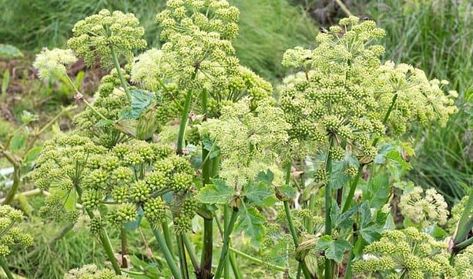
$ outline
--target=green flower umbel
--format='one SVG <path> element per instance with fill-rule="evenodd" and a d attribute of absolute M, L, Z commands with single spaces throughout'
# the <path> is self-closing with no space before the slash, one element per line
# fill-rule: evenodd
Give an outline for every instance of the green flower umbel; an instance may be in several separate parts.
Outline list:
<path fill-rule="evenodd" d="M 31 246 L 33 241 L 32 237 L 17 226 L 23 220 L 23 216 L 22 212 L 13 208 L 9 206 L 0 206 L 0 257 L 6 256 L 20 247 L 26 247 Z"/>
<path fill-rule="evenodd" d="M 133 56 L 132 50 L 141 49 L 146 48 L 146 42 L 143 38 L 144 32 L 144 28 L 140 27 L 138 19 L 132 14 L 125 14 L 119 11 L 111 12 L 107 10 L 101 10 L 98 14 L 90 16 L 76 23 L 73 29 L 73 38 L 69 39 L 68 44 L 80 57 L 84 58 L 85 62 L 89 65 L 93 64 L 98 58 L 103 66 L 110 66 L 112 62 L 111 58 L 114 52 L 118 55 L 122 55 L 129 59 Z"/>

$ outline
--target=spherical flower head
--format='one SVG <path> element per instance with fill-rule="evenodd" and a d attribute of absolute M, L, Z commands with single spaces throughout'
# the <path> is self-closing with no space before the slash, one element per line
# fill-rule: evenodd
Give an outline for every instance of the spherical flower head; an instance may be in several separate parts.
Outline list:
<path fill-rule="evenodd" d="M 355 155 L 368 162 L 372 160 L 371 143 L 377 138 L 386 134 L 398 136 L 406 132 L 417 123 L 425 124 L 437 121 L 444 123 L 455 110 L 450 94 L 445 94 L 438 84 L 427 79 L 422 71 L 402 65 L 396 66 L 392 64 L 383 65 L 380 59 L 385 49 L 375 42 L 385 35 L 384 30 L 377 28 L 374 21 L 362 21 L 354 16 L 341 20 L 338 26 L 331 27 L 327 32 L 320 33 L 316 38 L 317 46 L 314 50 L 297 47 L 286 52 L 283 59 L 283 65 L 291 68 L 296 72 L 285 78 L 280 88 L 280 104 L 291 127 L 288 132 L 293 141 L 312 143 L 323 148 L 329 146 L 329 138 L 335 137 L 338 142 L 346 142 Z"/>
<path fill-rule="evenodd" d="M 79 268 L 70 270 L 67 274 L 64 275 L 64 279 L 120 279 L 129 278 L 128 276 L 124 275 L 116 275 L 112 270 L 104 268 L 105 269 L 101 269 L 94 265 L 86 265 Z"/>
<path fill-rule="evenodd" d="M 410 191 L 403 193 L 400 200 L 399 206 L 402 215 L 421 227 L 425 227 L 434 224 L 445 225 L 448 217 L 448 206 L 442 195 L 438 193 L 433 189 L 428 189 L 425 191 L 420 187 L 415 187 Z"/>
<path fill-rule="evenodd" d="M 287 130 L 289 127 L 288 123 L 284 120 L 282 110 L 274 105 L 270 98 L 261 101 L 259 105 L 255 110 L 251 110 L 249 103 L 251 102 L 249 98 L 244 98 L 236 103 L 232 103 L 222 107 L 221 115 L 219 119 L 210 119 L 199 126 L 199 130 L 202 137 L 211 139 L 220 148 L 221 158 L 221 177 L 225 178 L 229 184 L 236 185 L 242 185 L 255 178 L 258 173 L 269 169 L 273 170 L 275 159 L 277 160 L 278 156 L 278 151 L 282 150 L 287 142 L 288 138 Z"/>
<path fill-rule="evenodd" d="M 41 52 L 37 55 L 35 60 L 33 66 L 38 72 L 39 78 L 45 80 L 59 79 L 67 75 L 67 70 L 66 68 L 77 61 L 76 57 L 71 49 L 61 49 L 55 48 L 51 50 L 47 48 L 43 48 Z"/>
<path fill-rule="evenodd" d="M 379 272 L 383 275 L 388 276 L 399 275 L 403 273 L 407 274 L 409 278 L 425 278 L 425 276 L 440 277 L 451 277 L 454 273 L 453 267 L 449 263 L 449 255 L 446 243 L 436 240 L 431 236 L 425 233 L 419 231 L 413 227 L 402 230 L 396 230 L 383 232 L 381 239 L 370 244 L 365 247 L 361 259 L 354 263 L 353 269 L 356 274 Z"/>
<path fill-rule="evenodd" d="M 141 26 L 140 28 L 138 19 L 131 13 L 126 14 L 122 12 L 118 11 L 111 12 L 107 10 L 101 10 L 98 14 L 90 16 L 76 23 L 73 29 L 73 36 L 68 42 L 68 46 L 74 50 L 79 56 L 83 58 L 87 65 L 92 65 L 98 58 L 103 66 L 107 67 L 111 65 L 113 52 L 117 55 L 122 55 L 129 59 L 133 56 L 133 51 L 139 49 L 146 47 L 146 42 L 143 38 L 144 30 Z"/>
<path fill-rule="evenodd" d="M 19 248 L 25 248 L 32 245 L 33 241 L 32 237 L 28 234 L 23 231 L 18 225 L 23 221 L 23 213 L 7 205 L 0 206 L 0 256 L 6 256 Z"/>

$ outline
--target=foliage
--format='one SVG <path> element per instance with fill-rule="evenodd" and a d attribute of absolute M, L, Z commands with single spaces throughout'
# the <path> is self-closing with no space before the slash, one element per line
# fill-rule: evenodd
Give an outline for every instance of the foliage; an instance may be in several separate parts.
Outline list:
<path fill-rule="evenodd" d="M 58 133 L 45 143 L 30 175 L 40 193 L 47 195 L 40 213 L 43 219 L 62 223 L 67 231 L 85 219 L 91 236 L 97 238 L 107 261 L 73 270 L 66 274 L 66 278 L 145 278 L 163 277 L 181 279 L 229 278 L 232 271 L 236 279 L 254 275 L 242 267 L 249 262 L 261 266 L 262 277 L 346 278 L 380 276 L 416 278 L 454 276 L 467 264 L 473 224 L 473 195 L 449 214 L 445 201 L 435 190 L 409 186 L 404 175 L 412 168 L 408 160 L 415 153 L 408 135 L 431 125 L 444 126 L 457 109 L 454 103 L 458 93 L 448 89 L 448 82 L 428 78 L 423 71 L 412 66 L 381 60 L 385 48 L 376 42 L 386 34 L 375 22 L 350 16 L 317 36 L 315 48 L 296 47 L 285 51 L 282 64 L 293 71 L 274 92 L 271 84 L 243 65 L 234 46 L 239 26 L 239 10 L 224 0 L 169 0 L 156 17 L 160 45 L 145 51 L 144 29 L 133 14 L 103 10 L 76 23 L 67 50 L 45 50 L 39 54 L 35 64 L 42 78 L 68 87 L 84 110 L 76 118 L 77 128 L 67 133 Z M 92 67 L 98 66 L 107 71 L 93 100 L 89 101 L 72 80 L 66 67 L 75 59 L 73 53 Z M 20 149 L 21 139 L 7 146 L 11 149 Z M 2 260 L 2 268 L 10 278 L 10 267 Z M 24 195 L 18 195 L 19 204 L 25 204 Z M 8 149 L 3 148 L 3 155 L 9 159 Z M 149 245 L 150 234 L 157 245 Z M 399 213 L 404 216 L 404 223 L 398 220 Z"/>

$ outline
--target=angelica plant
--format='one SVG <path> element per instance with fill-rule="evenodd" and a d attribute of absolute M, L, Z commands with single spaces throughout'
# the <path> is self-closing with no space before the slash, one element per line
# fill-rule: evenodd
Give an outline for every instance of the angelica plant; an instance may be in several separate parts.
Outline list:
<path fill-rule="evenodd" d="M 336 216 L 332 212 L 333 205 L 332 200 L 337 202 L 336 206 L 344 213 L 352 208 L 353 198 L 364 166 L 370 164 L 378 153 L 377 144 L 382 137 L 397 137 L 409 130 L 416 123 L 423 125 L 434 122 L 444 124 L 448 118 L 456 109 L 453 103 L 456 93 L 444 91 L 443 85 L 437 80 L 429 81 L 423 71 L 404 64 L 396 66 L 392 62 L 382 63 L 380 57 L 385 49 L 375 42 L 384 36 L 384 30 L 377 27 L 373 21 L 360 21 L 356 16 L 340 20 L 339 25 L 319 34 L 316 39 L 317 45 L 313 50 L 299 47 L 289 50 L 284 54 L 283 64 L 297 72 L 287 77 L 280 89 L 280 102 L 287 121 L 291 126 L 288 133 L 294 141 L 314 153 L 318 151 L 325 156 L 325 161 L 320 167 L 318 173 L 325 178 L 320 185 L 324 187 L 325 234 L 331 237 Z M 334 184 L 332 176 L 334 161 L 341 161 L 348 157 L 347 173 L 355 174 L 347 188 L 347 181 Z M 334 261 L 325 261 L 325 278 L 332 278 Z M 315 210 L 316 196 L 313 192 L 307 205 L 311 211 Z M 308 233 L 313 233 L 314 227 L 309 223 L 307 227 Z M 353 167 L 357 167 L 359 171 L 353 171 Z"/>
<path fill-rule="evenodd" d="M 104 10 L 77 23 L 68 44 L 71 50 L 43 50 L 35 64 L 42 79 L 57 79 L 70 85 L 79 103 L 84 103 L 86 107 L 74 120 L 78 127 L 69 134 L 55 137 L 46 143 L 32 175 L 36 185 L 50 194 L 41 210 L 43 217 L 73 223 L 81 215 L 88 216 L 91 234 L 97 235 L 117 276 L 130 267 L 126 255 L 131 251 L 126 238 L 139 228 L 153 234 L 166 264 L 151 267 L 178 279 L 191 279 L 190 266 L 198 279 L 229 278 L 232 271 L 236 279 L 243 276 L 235 255 L 291 277 L 295 276 L 335 278 L 342 272 L 337 268 L 346 262 L 346 278 L 352 276 L 352 262 L 355 272 L 403 273 L 409 276 L 451 274 L 446 247 L 425 233 L 413 227 L 401 231 L 393 230 L 389 210 L 390 176 L 385 180 L 369 172 L 392 170 L 384 161 L 392 160 L 408 169 L 400 151 L 389 144 L 415 128 L 436 123 L 443 125 L 455 109 L 453 102 L 457 93 L 447 90 L 447 82 L 427 79 L 425 72 L 408 65 L 380 61 L 384 48 L 375 42 L 385 34 L 374 22 L 351 17 L 317 36 L 315 49 L 294 48 L 286 52 L 282 64 L 294 70 L 273 95 L 273 86 L 239 63 L 231 41 L 237 37 L 239 11 L 225 0 L 170 0 L 156 18 L 160 31 L 161 47 L 144 50 L 143 29 L 134 15 Z M 404 195 L 400 203 L 401 212 L 419 226 L 446 223 L 447 214 L 445 202 L 437 193 L 427 190 L 425 196 L 416 191 Z M 66 66 L 75 61 L 75 56 L 85 60 L 87 65 L 98 64 L 108 71 L 91 102 L 71 82 Z M 283 267 L 263 260 L 235 248 L 234 235 L 240 233 L 249 238 L 249 245 L 261 253 L 268 247 L 286 256 Z M 95 267 L 86 267 L 81 271 L 71 271 L 67 278 L 113 278 L 111 270 L 100 271 Z M 362 253 L 388 262 L 389 266 L 379 271 Z M 119 231 L 121 242 L 119 256 L 109 236 Z M 388 254 L 384 248 L 397 242 L 403 242 L 399 249 Z M 385 197 L 372 197 L 374 184 Z M 201 243 L 196 245 L 190 241 L 189 234 L 195 234 Z M 458 237 L 464 245 L 465 230 Z M 272 208 L 278 211 L 275 217 L 268 213 Z M 364 172 L 370 181 L 360 181 Z"/>

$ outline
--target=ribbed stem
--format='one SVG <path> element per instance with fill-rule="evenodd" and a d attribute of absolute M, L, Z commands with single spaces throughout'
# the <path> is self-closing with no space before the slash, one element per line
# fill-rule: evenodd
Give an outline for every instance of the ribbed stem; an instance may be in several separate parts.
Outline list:
<path fill-rule="evenodd" d="M 181 274 L 183 279 L 189 279 L 189 275 L 186 256 L 185 247 L 182 234 L 178 234 L 176 238 L 177 238 L 177 242 L 178 252 L 179 257 L 180 265 L 179 264 Z"/>
<path fill-rule="evenodd" d="M 218 266 L 215 275 L 214 279 L 218 279 L 221 277 L 224 265 L 225 264 L 228 253 L 229 248 L 230 236 L 232 232 L 239 213 L 238 209 L 234 208 L 232 211 L 230 219 L 227 226 L 224 231 L 224 235 L 222 251 L 221 252 Z"/>
<path fill-rule="evenodd" d="M 212 271 L 213 243 L 213 219 L 204 218 L 203 250 L 202 252 L 201 259 L 200 274 L 197 275 L 199 279 L 212 279 Z M 210 183 L 211 169 L 212 160 L 209 157 L 209 151 L 202 145 L 202 158 L 203 162 L 202 171 L 202 182 L 204 186 Z"/>
<path fill-rule="evenodd" d="M 106 231 L 103 227 L 100 227 L 99 232 L 99 238 L 105 252 L 109 261 L 111 262 L 114 272 L 118 275 L 122 274 L 119 263 L 118 262 L 115 256 L 111 242 L 109 237 Z M 82 198 L 82 191 L 81 187 L 79 187 L 78 183 L 74 183 L 74 187 L 78 195 L 79 202 L 81 202 Z M 91 210 L 90 209 L 86 209 L 85 211 L 92 220 L 95 216 Z"/>
<path fill-rule="evenodd" d="M 181 154 L 183 153 L 183 149 L 185 145 L 185 131 L 187 126 L 192 99 L 192 92 L 193 91 L 189 90 L 186 94 L 183 110 L 181 114 L 181 116 L 178 134 L 177 144 L 177 148 L 176 152 L 177 154 Z"/>
<path fill-rule="evenodd" d="M 120 80 L 122 87 L 123 87 L 129 101 L 131 101 L 131 96 L 129 91 L 128 86 L 122 74 L 120 65 L 118 60 L 118 56 L 117 56 L 115 51 L 113 47 L 110 47 L 113 62 Z"/>
<path fill-rule="evenodd" d="M 128 264 L 126 256 L 127 256 L 128 252 L 128 239 L 126 231 L 126 230 L 122 225 L 122 227 L 120 230 L 121 250 L 121 258 L 122 256 L 121 267 L 124 268 L 128 268 Z"/>
<path fill-rule="evenodd" d="M 363 164 L 360 164 L 356 175 L 350 186 L 349 192 L 345 201 L 342 211 L 342 213 L 345 212 L 350 208 L 353 201 L 354 194 L 363 170 Z M 384 117 L 383 120 L 383 125 L 386 125 L 387 122 L 397 101 L 398 96 L 396 93 L 392 98 L 390 106 L 386 112 Z M 376 146 L 379 141 L 379 137 L 373 141 L 372 146 Z"/>
<path fill-rule="evenodd" d="M 295 248 L 296 249 L 298 248 L 299 244 L 297 233 L 295 227 L 293 223 L 292 216 L 290 210 L 288 201 L 284 200 L 286 201 L 283 201 L 285 213 L 288 224 L 289 229 L 292 237 Z M 312 276 L 309 271 L 306 264 L 304 259 L 298 260 L 299 262 L 298 266 L 298 270 L 302 270 L 305 278 L 308 279 L 312 278 Z M 286 185 L 290 185 L 291 169 L 292 166 L 290 162 L 286 166 L 285 181 Z"/>
<path fill-rule="evenodd" d="M 333 200 L 332 193 L 331 183 L 332 163 L 332 148 L 334 145 L 334 140 L 333 136 L 330 136 L 330 143 L 328 151 L 328 154 L 325 167 L 327 176 L 327 180 L 325 188 L 325 235 L 332 235 L 332 222 L 331 218 L 332 198 Z M 333 275 L 333 266 L 334 262 L 333 260 L 325 259 L 325 279 L 332 279 Z"/>
<path fill-rule="evenodd" d="M 167 225 L 166 221 L 162 221 L 161 225 L 162 227 L 164 238 L 166 242 L 166 244 L 171 253 L 171 255 L 175 255 L 173 253 L 173 243 L 171 239 L 171 235 L 170 233 L 168 223 Z"/>
<path fill-rule="evenodd" d="M 167 264 L 171 272 L 175 279 L 183 279 L 180 272 L 170 251 L 167 245 L 163 235 L 161 233 L 158 229 L 153 228 L 152 230 L 155 237 L 158 242 L 159 246 L 159 247 L 165 258 Z"/>
<path fill-rule="evenodd" d="M 185 247 L 188 253 L 190 258 L 196 274 L 198 273 L 199 269 L 199 264 L 193 245 L 189 239 L 186 235 L 183 235 L 183 239 Z"/>
<path fill-rule="evenodd" d="M 237 264 L 236 258 L 234 253 L 229 253 L 229 258 L 231 266 L 235 279 L 243 279 L 243 277 L 239 268 Z M 231 249 L 231 247 L 228 248 Z"/>

